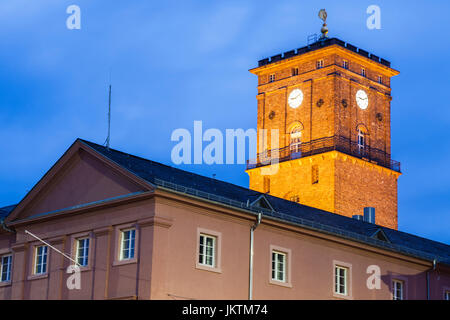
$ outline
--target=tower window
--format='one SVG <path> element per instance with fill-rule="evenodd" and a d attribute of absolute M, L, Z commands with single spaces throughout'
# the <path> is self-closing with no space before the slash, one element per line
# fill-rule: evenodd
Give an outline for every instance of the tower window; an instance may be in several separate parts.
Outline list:
<path fill-rule="evenodd" d="M 318 70 L 319 69 L 324 67 L 324 61 L 322 60 L 318 60 L 316 64 Z"/>
<path fill-rule="evenodd" d="M 366 70 L 367 69 L 363 68 L 361 70 L 361 75 L 364 77 L 366 77 Z"/>
<path fill-rule="evenodd" d="M 343 68 L 345 69 L 349 69 L 349 62 L 346 60 L 344 60 L 343 63 Z"/>
<path fill-rule="evenodd" d="M 266 176 L 264 177 L 264 181 L 263 184 L 264 182 L 263 188 L 264 186 L 264 193 L 270 193 L 270 178 Z"/>
<path fill-rule="evenodd" d="M 275 80 L 275 74 L 270 74 L 269 77 L 269 82 L 274 82 Z"/>
<path fill-rule="evenodd" d="M 378 76 L 378 83 L 381 84 L 383 83 L 383 79 L 382 76 Z"/>
<path fill-rule="evenodd" d="M 363 155 L 365 150 L 366 144 L 366 140 L 365 133 L 360 129 L 358 129 L 358 150 L 361 155 Z"/>
<path fill-rule="evenodd" d="M 313 165 L 312 168 L 312 184 L 316 184 L 319 183 L 319 169 L 317 165 Z"/>
<path fill-rule="evenodd" d="M 299 69 L 297 68 L 293 68 L 292 71 L 292 76 L 297 76 L 299 73 Z"/>
<path fill-rule="evenodd" d="M 298 126 L 293 128 L 290 134 L 290 149 L 291 153 L 297 153 L 301 152 L 301 142 L 302 132 L 301 127 Z"/>

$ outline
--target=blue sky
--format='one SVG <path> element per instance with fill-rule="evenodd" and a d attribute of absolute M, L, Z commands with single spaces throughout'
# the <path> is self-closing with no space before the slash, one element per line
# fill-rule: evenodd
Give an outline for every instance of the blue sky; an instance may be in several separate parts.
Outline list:
<path fill-rule="evenodd" d="M 318 9 L 327 8 L 330 34 L 391 61 L 393 67 L 402 73 L 392 80 L 392 157 L 402 162 L 403 175 L 399 180 L 399 226 L 401 230 L 450 244 L 450 142 L 445 137 L 450 126 L 449 80 L 450 66 L 450 45 L 447 22 L 441 16 L 450 10 L 449 1 L 348 1 L 261 1 L 210 1 L 200 0 L 168 1 L 30 0 L 2 0 L 0 4 L 0 206 L 17 203 L 78 137 L 103 144 L 107 130 L 107 92 L 110 72 L 113 86 L 112 147 L 171 165 L 170 152 L 175 143 L 170 141 L 171 132 L 178 128 L 193 129 L 193 120 L 202 120 L 204 128 L 256 128 L 256 78 L 248 72 L 262 58 L 306 45 L 308 35 L 319 32 L 322 23 L 317 17 Z M 209 176 L 217 173 L 217 178 L 248 187 L 248 178 L 242 165 L 184 165 L 183 169 Z M 66 7 L 76 3 L 81 9 L 81 30 L 67 30 L 66 25 Z M 366 28 L 367 7 L 373 4 L 381 7 L 382 30 L 370 30 Z"/>

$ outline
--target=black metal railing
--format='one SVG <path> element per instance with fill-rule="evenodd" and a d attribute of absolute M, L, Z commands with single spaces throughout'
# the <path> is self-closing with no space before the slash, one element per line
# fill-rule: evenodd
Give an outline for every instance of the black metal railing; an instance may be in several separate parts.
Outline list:
<path fill-rule="evenodd" d="M 391 159 L 391 155 L 382 150 L 368 146 L 369 145 L 362 146 L 348 138 L 341 136 L 332 136 L 306 142 L 296 146 L 290 146 L 278 149 L 268 150 L 262 153 L 258 154 L 256 159 L 248 160 L 247 163 L 247 169 L 251 169 L 264 166 L 269 165 L 276 159 L 281 162 L 297 159 L 313 155 L 331 151 L 337 151 L 362 159 L 398 172 L 401 172 L 400 162 Z"/>

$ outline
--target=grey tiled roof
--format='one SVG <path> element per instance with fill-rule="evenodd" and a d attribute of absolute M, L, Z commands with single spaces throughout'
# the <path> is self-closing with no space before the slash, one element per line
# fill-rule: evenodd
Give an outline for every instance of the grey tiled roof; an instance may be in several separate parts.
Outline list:
<path fill-rule="evenodd" d="M 435 259 L 440 263 L 450 265 L 450 246 L 446 244 L 419 237 L 414 235 L 346 217 L 304 205 L 268 195 L 266 197 L 274 210 L 266 210 L 259 208 L 249 207 L 248 204 L 256 200 L 262 193 L 229 183 L 182 170 L 115 150 L 84 140 L 79 140 L 93 149 L 139 177 L 158 186 L 162 186 L 177 191 L 234 206 L 240 208 L 262 213 L 267 217 L 278 219 L 322 232 L 365 243 L 430 261 Z M 389 240 L 387 241 L 378 240 L 372 237 L 380 228 Z"/>
<path fill-rule="evenodd" d="M 0 208 L 0 223 L 9 215 L 16 206 L 17 205 L 11 205 L 6 207 Z"/>

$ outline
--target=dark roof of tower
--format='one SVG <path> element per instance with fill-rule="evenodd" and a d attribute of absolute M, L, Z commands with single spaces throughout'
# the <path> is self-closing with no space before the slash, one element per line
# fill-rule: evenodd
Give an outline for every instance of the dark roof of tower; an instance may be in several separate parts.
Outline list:
<path fill-rule="evenodd" d="M 367 51 L 352 45 L 341 40 L 337 38 L 329 38 L 317 41 L 309 45 L 296 49 L 275 55 L 269 58 L 261 59 L 263 60 L 258 61 L 258 67 L 264 66 L 266 65 L 297 56 L 313 51 L 326 47 L 333 45 L 338 45 L 362 56 L 366 58 L 370 59 L 387 67 L 391 68 L 391 63 L 388 61 Z"/>

